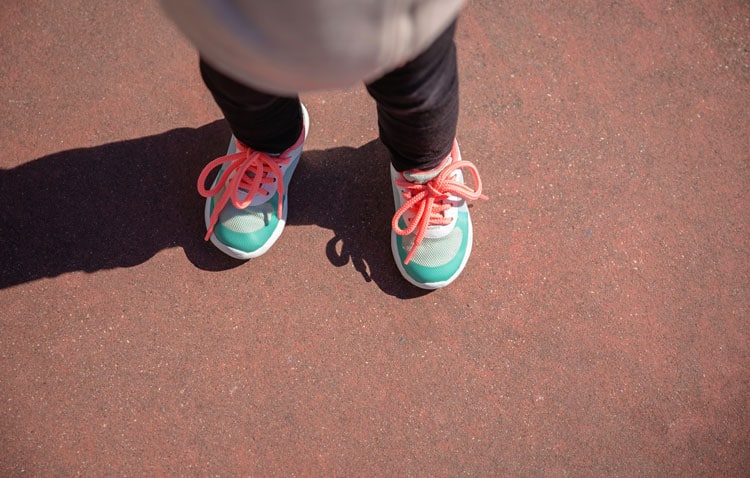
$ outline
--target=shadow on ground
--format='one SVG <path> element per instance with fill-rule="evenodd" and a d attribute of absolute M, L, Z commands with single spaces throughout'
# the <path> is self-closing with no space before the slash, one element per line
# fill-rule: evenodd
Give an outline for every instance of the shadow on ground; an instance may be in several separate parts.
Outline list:
<path fill-rule="evenodd" d="M 0 249 L 3 254 L 3 265 L 0 271 L 0 289 L 46 277 L 53 277 L 72 271 L 94 272 L 99 270 L 133 266 L 143 263 L 165 248 L 182 247 L 190 261 L 198 268 L 210 271 L 222 271 L 245 264 L 225 256 L 204 240 L 203 199 L 196 192 L 195 181 L 207 160 L 224 154 L 230 133 L 224 121 L 217 121 L 196 129 L 183 128 L 148 137 L 52 154 L 8 170 L 0 170 L 0 189 L 4 199 L 0 204 Z M 388 152 L 377 140 L 358 148 L 336 148 L 325 151 L 306 151 L 292 181 L 288 225 L 315 224 L 333 231 L 334 236 L 326 247 L 326 255 L 334 266 L 343 266 L 351 261 L 364 280 L 375 282 L 385 293 L 404 298 L 425 294 L 401 278 L 391 258 L 388 239 L 392 202 L 387 174 Z"/>

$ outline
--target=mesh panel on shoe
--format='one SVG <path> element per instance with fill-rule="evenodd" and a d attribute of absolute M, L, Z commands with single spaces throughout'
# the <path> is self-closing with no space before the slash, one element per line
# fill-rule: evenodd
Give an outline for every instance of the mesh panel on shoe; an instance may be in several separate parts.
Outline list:
<path fill-rule="evenodd" d="M 274 210 L 273 206 L 269 202 L 256 206 L 252 206 L 242 210 L 235 208 L 232 204 L 228 204 L 221 212 L 219 216 L 219 222 L 225 227 L 233 231 L 240 233 L 249 233 L 257 231 L 265 227 L 269 222 Z"/>
<path fill-rule="evenodd" d="M 446 264 L 455 257 L 459 250 L 462 242 L 463 234 L 460 228 L 455 228 L 448 235 L 441 238 L 424 238 L 412 257 L 411 262 L 426 267 L 438 267 Z M 410 234 L 402 239 L 402 246 L 405 252 L 410 251 L 414 241 L 414 234 Z"/>

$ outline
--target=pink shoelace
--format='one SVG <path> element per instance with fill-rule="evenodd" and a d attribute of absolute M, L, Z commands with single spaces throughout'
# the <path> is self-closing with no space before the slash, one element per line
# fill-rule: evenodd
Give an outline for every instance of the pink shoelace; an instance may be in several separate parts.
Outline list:
<path fill-rule="evenodd" d="M 452 219 L 446 216 L 445 212 L 455 206 L 448 201 L 450 196 L 457 196 L 467 200 L 488 199 L 482 192 L 482 186 L 477 167 L 472 163 L 461 160 L 452 163 L 445 167 L 436 177 L 424 184 L 414 183 L 407 180 L 402 175 L 394 181 L 399 187 L 404 188 L 403 196 L 406 201 L 396 212 L 392 221 L 392 228 L 395 233 L 402 236 L 411 234 L 416 231 L 414 242 L 404 261 L 407 265 L 411 260 L 416 250 L 422 242 L 430 225 L 449 225 Z M 472 176 L 475 185 L 475 189 L 451 179 L 451 174 L 459 168 L 468 171 Z M 402 229 L 399 225 L 399 219 L 403 217 L 410 210 L 414 215 L 407 227 Z M 455 145 L 452 154 L 456 154 Z"/>
<path fill-rule="evenodd" d="M 303 143 L 305 136 L 304 130 L 295 144 L 278 156 L 272 156 L 266 153 L 253 150 L 236 139 L 238 152 L 215 159 L 206 165 L 199 176 L 197 185 L 198 191 L 206 199 L 217 195 L 223 190 L 216 203 L 211 214 L 209 226 L 204 240 L 208 240 L 211 236 L 218 220 L 220 213 L 229 201 L 238 209 L 246 209 L 258 195 L 268 196 L 269 192 L 262 186 L 276 182 L 279 194 L 278 205 L 278 217 L 282 218 L 282 206 L 285 192 L 284 181 L 281 165 L 288 164 L 291 160 L 290 153 Z M 206 178 L 216 168 L 228 163 L 229 164 L 215 185 L 209 189 L 205 188 Z M 239 199 L 239 190 L 247 191 L 244 201 Z"/>

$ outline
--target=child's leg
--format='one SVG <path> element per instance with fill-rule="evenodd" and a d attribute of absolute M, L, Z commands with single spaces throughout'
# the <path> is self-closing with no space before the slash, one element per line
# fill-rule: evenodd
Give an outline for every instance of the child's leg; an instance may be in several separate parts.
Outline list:
<path fill-rule="evenodd" d="M 227 154 L 208 163 L 198 178 L 198 192 L 206 198 L 204 214 L 207 229 L 206 238 L 224 253 L 239 259 L 248 259 L 264 255 L 280 236 L 286 223 L 288 189 L 292 176 L 300 158 L 307 130 L 307 115 L 297 97 L 281 97 L 264 93 L 235 81 L 201 61 L 201 73 L 206 84 L 226 118 L 237 140 L 230 143 Z M 209 175 L 218 168 L 218 173 L 210 186 L 206 185 Z"/>
<path fill-rule="evenodd" d="M 458 78 L 454 37 L 456 26 L 455 21 L 421 54 L 410 62 L 367 85 L 367 89 L 377 103 L 380 138 L 391 152 L 393 166 L 398 171 L 413 169 L 430 169 L 438 165 L 450 152 L 455 138 L 458 115 Z"/>
<path fill-rule="evenodd" d="M 482 197 L 479 175 L 474 165 L 462 160 L 455 137 L 458 114 L 458 79 L 454 39 L 455 21 L 425 52 L 401 67 L 368 85 L 368 90 L 377 102 L 380 137 L 392 154 L 391 178 L 396 211 L 392 221 L 391 248 L 397 267 L 407 280 L 418 287 L 433 289 L 446 286 L 458 277 L 467 263 L 472 247 L 472 225 L 466 201 Z M 473 177 L 474 189 L 464 184 L 464 171 Z"/>
<path fill-rule="evenodd" d="M 294 143 L 300 137 L 302 125 L 302 114 L 298 97 L 281 97 L 264 93 L 236 81 L 220 72 L 201 60 L 200 69 L 203 80 L 229 124 L 236 138 L 254 150 L 270 153 L 281 153 Z"/>

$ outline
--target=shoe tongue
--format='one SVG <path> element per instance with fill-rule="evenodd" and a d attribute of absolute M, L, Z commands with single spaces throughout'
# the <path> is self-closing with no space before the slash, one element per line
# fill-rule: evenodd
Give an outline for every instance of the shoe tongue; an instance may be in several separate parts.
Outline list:
<path fill-rule="evenodd" d="M 408 181 L 419 184 L 425 184 L 436 177 L 446 167 L 451 163 L 451 157 L 447 156 L 439 166 L 429 170 L 420 170 L 416 169 L 407 171 L 403 173 L 404 178 Z"/>

